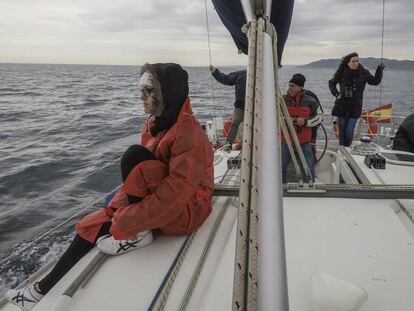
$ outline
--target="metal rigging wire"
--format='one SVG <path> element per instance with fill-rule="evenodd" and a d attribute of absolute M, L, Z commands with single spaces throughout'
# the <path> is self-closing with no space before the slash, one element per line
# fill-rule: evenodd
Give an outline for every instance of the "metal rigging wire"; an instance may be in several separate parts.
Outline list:
<path fill-rule="evenodd" d="M 116 162 L 119 161 L 120 157 L 99 169 L 92 172 L 86 175 L 81 178 L 67 184 L 55 190 L 30 201 L 22 205 L 20 205 L 7 211 L 0 214 L 0 219 L 10 214 L 27 207 L 38 201 L 47 197 L 51 197 L 56 194 L 61 192 L 74 185 L 75 185 L 89 177 L 99 172 L 112 165 Z"/>
<path fill-rule="evenodd" d="M 204 0 L 205 8 L 206 23 L 207 33 L 208 43 L 209 59 L 209 63 L 211 67 L 212 65 L 211 44 L 210 39 L 210 32 L 208 15 L 207 2 L 207 0 Z M 213 77 L 214 76 L 210 75 L 211 80 L 212 100 L 214 113 L 214 117 L 217 117 L 216 110 L 215 100 L 214 87 L 214 82 Z"/>
<path fill-rule="evenodd" d="M 385 0 L 383 0 L 382 20 L 382 27 L 381 44 L 381 63 L 383 63 L 384 39 L 385 20 Z M 381 106 L 382 100 L 382 81 L 381 79 L 380 88 L 380 96 L 379 103 Z"/>
<path fill-rule="evenodd" d="M 42 239 L 46 237 L 53 232 L 60 228 L 65 224 L 74 219 L 96 204 L 104 198 L 106 196 L 102 196 L 91 203 L 85 207 L 81 209 L 71 216 L 51 229 L 41 235 L 28 243 L 26 246 L 21 249 L 20 249 L 15 253 L 13 253 L 8 256 L 0 261 L 0 266 L 12 258 L 20 255 L 25 251 L 34 245 Z M 73 212 L 76 207 L 71 209 L 63 215 L 62 219 L 63 218 Z"/>

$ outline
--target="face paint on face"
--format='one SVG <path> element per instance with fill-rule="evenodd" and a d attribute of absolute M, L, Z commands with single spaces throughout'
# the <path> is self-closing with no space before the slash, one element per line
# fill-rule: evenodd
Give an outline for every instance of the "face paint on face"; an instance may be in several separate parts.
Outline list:
<path fill-rule="evenodd" d="M 139 82 L 140 96 L 141 101 L 144 109 L 144 113 L 149 114 L 155 114 L 156 112 L 156 101 L 154 97 L 154 92 L 153 85 L 154 77 L 148 72 L 144 72 L 140 78 Z"/>
<path fill-rule="evenodd" d="M 348 65 L 349 69 L 354 70 L 356 70 L 357 69 L 359 64 L 359 60 L 358 56 L 355 56 L 351 58 L 347 65 Z"/>
<path fill-rule="evenodd" d="M 154 87 L 154 78 L 152 74 L 147 71 L 141 75 L 139 82 L 139 85 L 141 89 L 145 87 L 152 88 Z"/>

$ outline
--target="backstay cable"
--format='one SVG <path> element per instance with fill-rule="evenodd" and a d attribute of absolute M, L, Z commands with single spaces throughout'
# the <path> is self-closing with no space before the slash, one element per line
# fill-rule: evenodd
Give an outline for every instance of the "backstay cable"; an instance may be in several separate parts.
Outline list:
<path fill-rule="evenodd" d="M 17 252 L 12 254 L 5 258 L 0 261 L 0 266 L 11 258 L 14 257 L 21 255 L 22 253 L 34 245 L 42 239 L 63 226 L 63 225 L 67 223 L 71 220 L 76 218 L 76 217 L 80 215 L 103 199 L 106 196 L 101 196 L 90 204 L 78 211 L 74 214 L 45 233 L 41 235 L 35 239 L 31 241 L 25 246 L 21 249 L 17 250 Z M 66 213 L 65 212 L 64 216 L 69 215 L 72 211 L 73 213 L 73 209 L 71 209 Z"/>
<path fill-rule="evenodd" d="M 382 20 L 382 25 L 381 50 L 381 63 L 383 63 L 383 59 L 384 41 L 384 37 L 385 19 L 385 0 L 383 0 Z M 380 89 L 380 98 L 379 103 L 381 106 L 382 100 L 382 80 L 381 78 Z"/>
<path fill-rule="evenodd" d="M 209 60 L 209 64 L 211 67 L 212 63 L 211 47 L 210 36 L 209 21 L 208 17 L 207 0 L 204 0 L 205 6 L 206 23 L 207 33 L 208 42 Z M 216 110 L 215 102 L 214 85 L 213 77 L 214 76 L 210 75 L 211 81 L 212 99 L 213 106 L 214 112 L 214 117 L 217 117 Z"/>
<path fill-rule="evenodd" d="M 385 20 L 385 0 L 383 0 L 383 4 L 382 19 L 382 35 L 381 52 L 381 61 L 383 60 L 383 56 L 384 42 L 384 36 Z"/>
<path fill-rule="evenodd" d="M 105 166 L 88 174 L 61 187 L 55 190 L 30 201 L 24 204 L 11 209 L 0 214 L 0 220 L 4 217 L 17 211 L 30 206 L 34 203 L 47 197 L 51 197 L 58 193 L 60 193 L 64 190 L 65 190 L 74 185 L 75 185 L 89 177 L 101 171 L 119 161 L 120 157 L 119 157 Z"/>

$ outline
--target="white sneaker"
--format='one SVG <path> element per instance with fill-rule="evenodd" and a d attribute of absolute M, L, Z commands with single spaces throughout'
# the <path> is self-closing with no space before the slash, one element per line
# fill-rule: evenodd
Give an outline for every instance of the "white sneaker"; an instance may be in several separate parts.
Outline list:
<path fill-rule="evenodd" d="M 19 289 L 9 289 L 5 295 L 8 301 L 18 307 L 22 310 L 27 311 L 32 310 L 35 306 L 44 296 L 34 289 L 34 284 L 32 284 Z"/>
<path fill-rule="evenodd" d="M 153 242 L 153 235 L 151 230 L 140 232 L 137 235 L 130 239 L 124 240 L 115 240 L 113 236 L 104 236 L 98 239 L 96 243 L 97 248 L 102 252 L 107 254 L 116 255 L 122 254 L 142 247 L 147 245 Z"/>

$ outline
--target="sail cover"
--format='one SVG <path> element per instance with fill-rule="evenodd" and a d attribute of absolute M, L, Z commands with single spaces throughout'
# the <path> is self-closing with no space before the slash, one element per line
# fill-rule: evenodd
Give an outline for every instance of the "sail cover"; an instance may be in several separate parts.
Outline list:
<path fill-rule="evenodd" d="M 242 51 L 244 54 L 248 54 L 248 43 L 247 36 L 241 31 L 241 27 L 246 23 L 246 21 L 240 0 L 211 0 L 214 6 L 218 15 L 225 26 L 229 31 L 236 45 L 238 50 Z M 278 36 L 278 40 L 277 44 L 279 63 L 280 64 L 284 46 L 288 36 L 291 20 L 293 10 L 294 0 L 273 0 L 271 12 L 271 23 L 275 26 Z"/>

